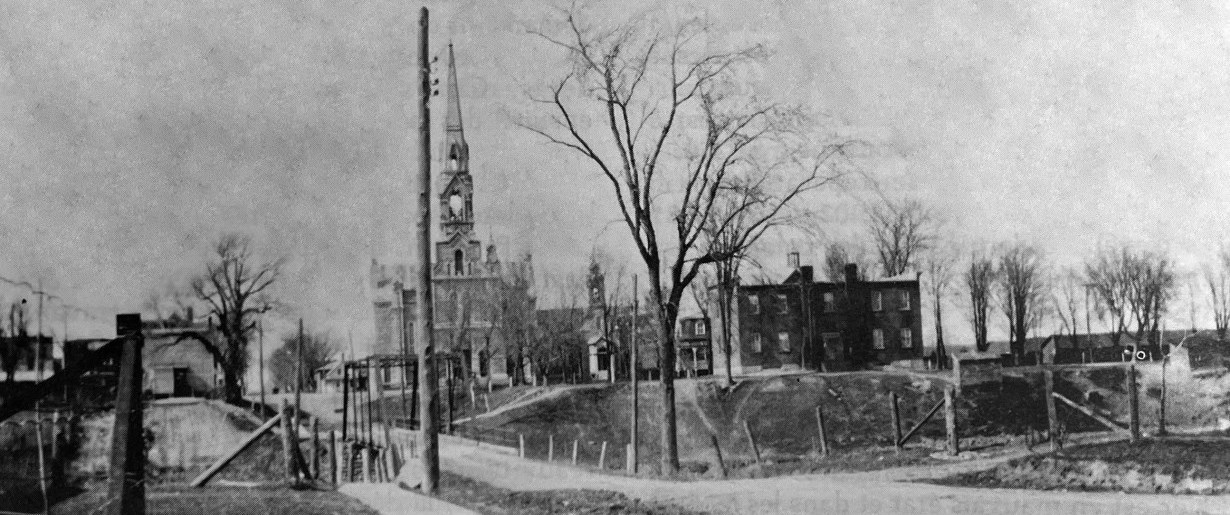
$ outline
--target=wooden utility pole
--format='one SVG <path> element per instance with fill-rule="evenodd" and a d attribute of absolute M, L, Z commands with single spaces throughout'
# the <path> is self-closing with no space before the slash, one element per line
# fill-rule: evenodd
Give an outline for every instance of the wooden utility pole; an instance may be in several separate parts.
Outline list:
<path fill-rule="evenodd" d="M 296 371 L 294 397 L 294 407 L 295 409 L 293 422 L 296 428 L 299 423 L 301 404 L 301 391 L 302 375 L 304 335 L 304 328 L 302 316 L 299 320 L 298 335 L 298 342 L 296 350 Z"/>
<path fill-rule="evenodd" d="M 342 441 L 346 441 L 347 439 L 350 404 L 350 377 L 349 373 L 350 367 L 347 361 L 344 352 L 342 358 L 342 388 L 343 406 L 342 412 Z"/>
<path fill-rule="evenodd" d="M 636 474 L 638 470 L 639 460 L 639 388 L 638 372 L 639 364 L 637 339 L 638 325 L 638 306 L 637 275 L 634 274 L 632 278 L 633 283 L 632 324 L 630 343 L 631 361 L 629 368 L 631 377 L 631 414 L 630 451 L 631 473 Z"/>
<path fill-rule="evenodd" d="M 126 339 L 121 350 L 111 454 L 108 499 L 110 500 L 109 513 L 114 515 L 143 514 L 145 510 L 145 461 L 143 424 L 142 387 L 142 356 L 143 336 L 141 330 L 141 318 L 139 314 L 117 314 L 117 335 Z"/>
<path fill-rule="evenodd" d="M 258 357 L 259 369 L 260 397 L 261 411 L 260 415 L 263 420 L 267 408 L 266 400 L 265 377 L 263 334 L 263 313 L 258 320 Z"/>
<path fill-rule="evenodd" d="M 439 468 L 436 385 L 435 369 L 433 361 L 434 347 L 434 316 L 432 303 L 431 264 L 431 204 L 430 102 L 431 94 L 430 63 L 428 52 L 428 11 L 424 6 L 420 11 L 419 53 L 418 57 L 420 106 L 418 191 L 419 195 L 419 218 L 417 228 L 417 240 L 418 262 L 415 294 L 416 307 L 415 342 L 417 347 L 418 361 L 420 428 L 419 434 L 422 453 L 422 492 L 433 495 L 437 490 L 440 472 Z"/>

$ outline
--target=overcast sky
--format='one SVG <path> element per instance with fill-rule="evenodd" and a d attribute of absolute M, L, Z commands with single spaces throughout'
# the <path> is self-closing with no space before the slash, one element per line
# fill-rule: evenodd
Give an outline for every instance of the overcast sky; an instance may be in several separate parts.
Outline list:
<path fill-rule="evenodd" d="M 332 2 L 77 2 L 12 0 L 0 6 L 0 277 L 44 283 L 48 290 L 92 315 L 70 314 L 69 336 L 111 336 L 117 312 L 138 311 L 148 294 L 201 271 L 212 241 L 227 230 L 249 233 L 262 253 L 290 259 L 278 293 L 293 315 L 362 347 L 373 331 L 366 282 L 371 258 L 406 262 L 413 234 L 410 177 L 416 166 L 415 43 L 418 4 L 401 1 Z M 628 8 L 605 14 L 642 13 L 673 18 L 685 13 L 705 16 L 734 41 L 763 41 L 775 52 L 762 71 L 761 93 L 826 114 L 824 124 L 871 143 L 856 162 L 886 195 L 917 197 L 947 217 L 946 236 L 967 246 L 1017 239 L 1040 245 L 1057 266 L 1077 263 L 1102 241 L 1124 240 L 1167 249 L 1191 272 L 1211 257 L 1227 234 L 1223 224 L 1230 194 L 1223 176 L 1230 152 L 1229 13 L 1221 4 L 1043 1 L 1020 5 L 964 2 L 723 2 Z M 549 14 L 550 2 L 459 2 L 432 9 L 432 51 L 439 53 L 451 39 L 456 46 L 480 237 L 493 236 L 505 258 L 532 251 L 539 273 L 580 273 L 595 245 L 632 266 L 627 233 L 613 221 L 616 207 L 596 171 L 513 125 L 529 108 L 525 96 L 566 70 L 558 56 L 525 31 Z M 825 237 L 854 238 L 877 189 L 863 182 L 833 193 L 814 209 L 825 215 Z M 771 264 L 795 248 L 806 262 L 820 263 L 822 240 L 774 239 L 761 252 Z M 953 310 L 947 338 L 968 341 L 967 322 Z M 64 310 L 51 302 L 47 315 L 61 333 Z M 27 289 L 0 285 L 6 301 L 30 295 Z M 434 125 L 442 123 L 443 97 L 436 97 Z M 1187 321 L 1187 306 L 1171 317 L 1176 323 Z"/>

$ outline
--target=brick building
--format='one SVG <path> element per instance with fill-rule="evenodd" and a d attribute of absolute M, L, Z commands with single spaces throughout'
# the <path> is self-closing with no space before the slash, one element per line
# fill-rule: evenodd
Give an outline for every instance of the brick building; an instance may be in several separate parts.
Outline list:
<path fill-rule="evenodd" d="M 831 371 L 863 369 L 902 360 L 917 360 L 923 358 L 919 279 L 917 275 L 871 280 L 860 280 L 856 264 L 845 266 L 845 282 L 816 282 L 810 266 L 798 267 L 782 284 L 736 285 L 732 298 L 736 301 L 731 327 L 732 343 L 732 370 L 734 374 L 751 373 L 771 369 L 793 370 L 804 369 Z M 714 306 L 709 312 L 716 315 L 713 332 L 715 369 L 723 367 L 725 358 L 720 325 L 721 310 Z"/>
<path fill-rule="evenodd" d="M 469 147 L 464 135 L 455 61 L 451 45 L 448 52 L 447 103 L 437 210 L 442 237 L 435 244 L 435 260 L 432 271 L 435 347 L 455 364 L 456 374 L 505 381 L 525 364 L 520 352 L 526 325 L 534 322 L 534 299 L 530 292 L 533 277 L 530 258 L 514 262 L 501 262 L 495 244 L 484 245 L 476 236 L 473 200 L 474 181 L 469 169 Z M 373 258 L 370 274 L 376 330 L 372 355 L 400 356 L 404 346 L 407 355 L 414 355 L 415 292 L 411 287 L 414 267 L 381 265 Z M 400 384 L 400 375 L 397 370 L 383 374 L 387 382 Z"/>

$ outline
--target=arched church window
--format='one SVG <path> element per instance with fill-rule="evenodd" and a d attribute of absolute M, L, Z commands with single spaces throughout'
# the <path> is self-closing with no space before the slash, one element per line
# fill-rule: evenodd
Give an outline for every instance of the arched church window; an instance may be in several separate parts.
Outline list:
<path fill-rule="evenodd" d="M 462 250 L 459 249 L 454 252 L 454 269 L 455 275 L 462 275 L 463 271 L 463 264 L 464 258 Z"/>
<path fill-rule="evenodd" d="M 452 220 L 462 216 L 463 203 L 462 198 L 458 193 L 454 192 L 449 198 L 448 205 L 449 215 Z"/>
<path fill-rule="evenodd" d="M 450 146 L 449 157 L 449 166 L 450 170 L 457 170 L 460 156 L 460 150 L 459 145 L 455 144 Z"/>

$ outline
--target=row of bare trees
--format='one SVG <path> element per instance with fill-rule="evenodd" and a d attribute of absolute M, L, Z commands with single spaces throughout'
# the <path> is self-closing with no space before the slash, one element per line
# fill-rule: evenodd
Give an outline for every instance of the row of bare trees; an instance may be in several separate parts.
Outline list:
<path fill-rule="evenodd" d="M 1019 242 L 997 246 L 992 252 L 971 254 L 964 276 L 976 346 L 979 351 L 987 351 L 989 314 L 993 306 L 999 307 L 1007 323 L 1010 351 L 1015 355 L 1023 355 L 1025 340 L 1053 316 L 1059 323 L 1059 333 L 1067 335 L 1074 346 L 1078 345 L 1082 310 L 1085 314 L 1085 332 L 1091 332 L 1091 317 L 1104 322 L 1112 344 L 1120 345 L 1124 334 L 1130 334 L 1137 344 L 1156 343 L 1162 318 L 1175 293 L 1177 280 L 1173 262 L 1164 252 L 1138 249 L 1130 245 L 1105 246 L 1088 258 L 1080 269 L 1070 268 L 1052 272 L 1043 253 L 1035 246 Z M 1215 290 L 1216 281 L 1211 279 L 1210 283 Z"/>

